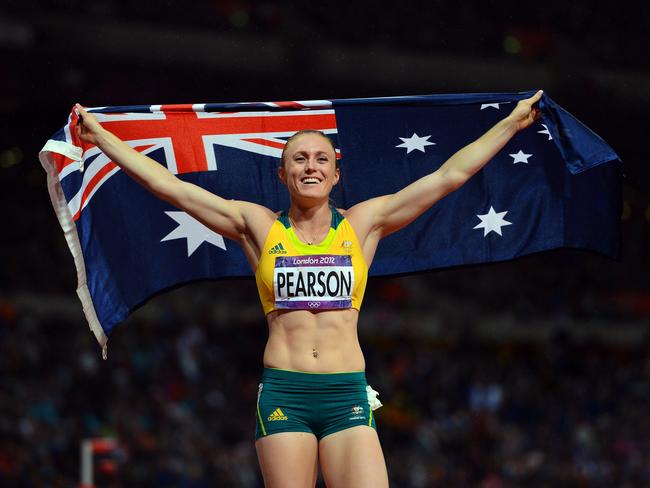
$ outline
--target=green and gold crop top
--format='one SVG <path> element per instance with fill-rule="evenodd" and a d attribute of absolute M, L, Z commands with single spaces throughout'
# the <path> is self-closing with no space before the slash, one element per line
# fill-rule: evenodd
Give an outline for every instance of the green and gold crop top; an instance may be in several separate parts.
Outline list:
<path fill-rule="evenodd" d="M 265 314 L 280 309 L 328 310 L 353 308 L 360 309 L 367 281 L 368 269 L 355 233 L 351 225 L 336 209 L 332 208 L 331 226 L 327 235 L 322 243 L 309 245 L 304 243 L 296 235 L 286 212 L 282 213 L 272 225 L 263 248 L 255 275 L 258 290 Z"/>

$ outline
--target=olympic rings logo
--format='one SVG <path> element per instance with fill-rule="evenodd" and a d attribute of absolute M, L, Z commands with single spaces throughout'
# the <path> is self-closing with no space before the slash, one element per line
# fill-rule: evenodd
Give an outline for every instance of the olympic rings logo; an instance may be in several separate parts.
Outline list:
<path fill-rule="evenodd" d="M 310 308 L 319 308 L 321 304 L 320 302 L 314 301 L 311 301 L 307 303 Z"/>

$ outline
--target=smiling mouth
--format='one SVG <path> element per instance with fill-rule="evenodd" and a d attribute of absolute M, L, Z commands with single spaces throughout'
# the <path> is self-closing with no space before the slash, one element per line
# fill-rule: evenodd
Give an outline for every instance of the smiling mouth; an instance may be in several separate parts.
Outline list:
<path fill-rule="evenodd" d="M 317 178 L 313 177 L 308 177 L 306 178 L 300 179 L 301 183 L 310 185 L 315 184 L 319 184 L 320 182 L 321 181 Z"/>

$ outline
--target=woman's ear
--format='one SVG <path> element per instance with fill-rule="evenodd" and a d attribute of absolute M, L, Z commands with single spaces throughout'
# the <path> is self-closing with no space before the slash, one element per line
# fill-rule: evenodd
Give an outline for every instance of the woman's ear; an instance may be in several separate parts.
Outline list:
<path fill-rule="evenodd" d="M 286 185 L 287 184 L 286 179 L 286 172 L 284 166 L 285 165 L 282 165 L 278 167 L 278 176 L 281 181 Z"/>

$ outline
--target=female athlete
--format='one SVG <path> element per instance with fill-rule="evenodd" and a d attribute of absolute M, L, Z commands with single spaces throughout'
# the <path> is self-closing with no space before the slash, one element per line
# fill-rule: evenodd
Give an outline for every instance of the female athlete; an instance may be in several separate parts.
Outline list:
<path fill-rule="evenodd" d="M 511 113 L 475 141 L 456 152 L 439 169 L 393 194 L 376 197 L 344 210 L 330 207 L 329 195 L 341 177 L 334 146 L 328 137 L 318 131 L 302 131 L 291 137 L 285 146 L 278 174 L 290 193 L 290 208 L 280 213 L 247 201 L 228 200 L 177 178 L 161 165 L 126 145 L 100 125 L 94 115 L 75 105 L 80 117 L 77 131 L 82 140 L 98 147 L 130 176 L 161 199 L 187 212 L 206 226 L 240 244 L 255 275 L 269 330 L 263 361 L 264 368 L 256 410 L 256 449 L 265 484 L 270 488 L 313 487 L 316 483 L 319 466 L 328 488 L 388 487 L 388 476 L 372 410 L 378 400 L 366 383 L 364 357 L 357 337 L 357 323 L 368 271 L 380 240 L 410 223 L 448 193 L 454 191 L 485 165 L 519 131 L 531 125 L 540 116 L 535 104 L 543 94 L 539 90 L 533 97 L 520 101 Z"/>

